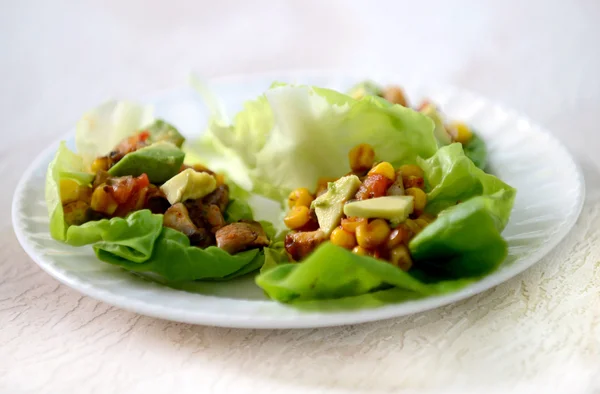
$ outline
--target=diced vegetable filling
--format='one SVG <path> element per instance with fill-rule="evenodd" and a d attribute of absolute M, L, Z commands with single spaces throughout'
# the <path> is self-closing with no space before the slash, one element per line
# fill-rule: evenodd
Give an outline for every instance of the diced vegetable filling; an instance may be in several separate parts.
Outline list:
<path fill-rule="evenodd" d="M 289 210 L 283 222 L 291 230 L 285 238 L 285 248 L 292 259 L 298 261 L 308 256 L 317 246 L 326 241 L 350 250 L 357 255 L 366 255 L 387 261 L 404 270 L 409 270 L 412 266 L 413 262 L 407 245 L 412 238 L 436 218 L 424 213 L 427 202 L 423 170 L 418 166 L 413 164 L 401 166 L 395 169 L 389 162 L 376 162 L 374 149 L 369 144 L 361 144 L 349 151 L 349 160 L 352 173 L 338 179 L 327 179 L 327 182 L 319 181 L 314 194 L 305 188 L 296 189 L 289 195 L 288 204 Z"/>
<path fill-rule="evenodd" d="M 108 171 L 130 154 L 151 147 L 151 134 L 147 131 L 142 131 L 121 141 L 109 155 L 98 158 L 91 165 L 95 174 L 93 182 L 89 185 L 82 185 L 71 179 L 63 179 L 60 183 L 60 194 L 67 225 L 80 225 L 93 220 L 108 219 L 115 217 L 124 217 L 137 210 L 148 209 L 156 214 L 163 214 L 164 225 L 185 234 L 190 240 L 191 245 L 203 248 L 217 246 L 231 253 L 236 253 L 269 245 L 269 241 L 260 223 L 253 221 L 241 221 L 228 224 L 224 218 L 224 213 L 230 201 L 228 188 L 223 175 L 214 173 L 202 165 L 181 165 L 176 175 L 162 184 L 153 184 L 146 173 L 136 176 L 113 176 Z M 181 146 L 180 136 L 175 129 L 167 129 L 155 144 L 171 143 L 174 149 L 178 149 L 169 138 L 176 138 L 175 142 Z M 160 157 L 164 152 L 154 156 L 149 156 L 150 160 L 169 161 L 168 157 Z"/>

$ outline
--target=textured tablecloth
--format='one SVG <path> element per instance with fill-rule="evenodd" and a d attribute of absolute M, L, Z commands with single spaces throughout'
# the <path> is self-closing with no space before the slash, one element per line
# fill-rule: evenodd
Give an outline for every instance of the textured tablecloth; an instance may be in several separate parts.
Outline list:
<path fill-rule="evenodd" d="M 0 196 L 0 392 L 110 393 L 115 392 L 290 393 L 413 392 L 426 393 L 504 393 L 511 392 L 584 393 L 600 392 L 600 169 L 598 114 L 600 107 L 600 4 L 596 1 L 472 1 L 468 2 L 244 1 L 108 1 L 93 3 L 81 1 L 5 1 L 0 6 L 0 134 L 0 171 L 4 191 Z M 578 158 L 586 176 L 587 198 L 581 217 L 567 238 L 549 255 L 525 273 L 489 291 L 455 304 L 407 317 L 354 326 L 308 330 L 246 330 L 190 326 L 141 316 L 100 303 L 64 286 L 40 270 L 18 245 L 10 223 L 11 194 L 26 165 L 47 145 L 70 129 L 84 110 L 109 97 L 131 97 L 182 85 L 191 68 L 206 76 L 301 68 L 393 71 L 406 76 L 418 75 L 471 89 L 527 114 L 560 138 Z"/>

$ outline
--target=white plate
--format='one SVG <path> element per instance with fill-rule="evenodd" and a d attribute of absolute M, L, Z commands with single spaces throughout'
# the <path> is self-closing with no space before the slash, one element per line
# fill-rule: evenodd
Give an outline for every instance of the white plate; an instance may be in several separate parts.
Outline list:
<path fill-rule="evenodd" d="M 374 79 L 384 83 L 403 82 L 410 98 L 428 97 L 439 104 L 449 117 L 466 121 L 477 129 L 488 144 L 490 170 L 518 190 L 511 219 L 503 234 L 509 244 L 509 255 L 498 271 L 456 293 L 370 309 L 333 312 L 306 312 L 268 300 L 254 284 L 252 276 L 225 283 L 195 283 L 187 288 L 192 291 L 177 290 L 157 284 L 96 260 L 91 247 L 73 248 L 55 241 L 49 236 L 47 213 L 44 198 L 45 170 L 57 148 L 58 142 L 39 155 L 25 172 L 15 192 L 13 203 L 13 223 L 16 234 L 25 251 L 47 272 L 65 284 L 99 300 L 146 315 L 183 322 L 230 327 L 263 328 L 305 328 L 360 323 L 410 314 L 441 306 L 476 294 L 503 282 L 528 268 L 555 247 L 573 226 L 581 210 L 584 194 L 583 177 L 576 163 L 566 150 L 554 137 L 515 113 L 470 93 L 451 88 L 428 89 L 417 83 L 409 84 L 396 76 L 382 76 Z M 242 102 L 261 93 L 275 80 L 317 85 L 344 90 L 362 78 L 328 73 L 300 73 L 230 77 L 212 81 L 212 86 L 224 101 L 231 116 L 241 107 Z M 145 101 L 155 104 L 159 115 L 178 126 L 184 134 L 198 134 L 206 124 L 207 112 L 195 94 L 188 89 L 163 93 Z M 72 148 L 73 136 L 67 138 Z"/>

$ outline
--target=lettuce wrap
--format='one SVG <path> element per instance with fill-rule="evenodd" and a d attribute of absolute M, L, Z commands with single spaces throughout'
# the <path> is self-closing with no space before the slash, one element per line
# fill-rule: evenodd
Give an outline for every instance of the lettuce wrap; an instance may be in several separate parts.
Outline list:
<path fill-rule="evenodd" d="M 255 281 L 270 298 L 284 302 L 304 302 L 318 307 L 320 300 L 349 299 L 348 304 L 358 306 L 376 303 L 381 299 L 391 302 L 453 291 L 493 271 L 507 255 L 507 244 L 500 235 L 509 219 L 516 191 L 504 182 L 480 169 L 465 153 L 461 144 L 455 143 L 438 148 L 432 119 L 405 107 L 391 104 L 378 97 L 368 96 L 358 100 L 330 90 L 312 87 L 277 84 L 256 100 L 248 103 L 236 117 L 232 126 L 217 118 L 212 120 L 205 134 L 192 149 L 207 160 L 207 164 L 236 175 L 255 193 L 283 203 L 290 190 L 300 187 L 312 188 L 320 177 L 340 177 L 349 172 L 347 155 L 350 148 L 360 143 L 367 143 L 374 147 L 378 160 L 388 161 L 396 167 L 402 164 L 418 164 L 423 170 L 428 193 L 427 211 L 439 217 L 411 240 L 409 247 L 415 266 L 408 273 L 382 260 L 354 254 L 348 250 L 326 242 L 299 263 L 288 263 L 281 244 L 268 252 L 268 261 Z"/>
<path fill-rule="evenodd" d="M 382 99 L 371 96 L 358 101 L 346 95 L 332 90 L 314 87 L 277 84 L 256 100 L 245 103 L 244 110 L 237 114 L 233 126 L 216 116 L 212 118 L 206 132 L 198 142 L 187 148 L 212 168 L 224 172 L 238 184 L 255 193 L 283 203 L 292 190 L 299 187 L 312 188 L 320 177 L 336 177 L 349 172 L 350 168 L 346 159 L 350 149 L 359 144 L 366 141 L 377 148 L 377 159 L 388 161 L 395 166 L 416 161 L 417 157 L 428 158 L 436 152 L 437 144 L 432 132 L 434 125 L 429 118 L 410 109 L 396 105 L 390 105 Z"/>
<path fill-rule="evenodd" d="M 68 179 L 84 186 L 90 186 L 95 176 L 89 170 L 90 163 L 97 157 L 108 153 L 119 141 L 142 129 L 149 131 L 151 140 L 158 141 L 175 139 L 179 146 L 183 142 L 179 133 L 173 127 L 162 121 L 157 121 L 150 116 L 151 109 L 127 102 L 111 102 L 87 113 L 77 126 L 76 145 L 84 154 L 73 153 L 62 141 L 47 171 L 45 193 L 50 221 L 50 233 L 54 239 L 73 246 L 92 245 L 99 260 L 136 272 L 150 273 L 167 281 L 181 281 L 205 279 L 218 280 L 229 279 L 258 269 L 263 265 L 264 253 L 259 248 L 232 255 L 215 246 L 202 249 L 192 246 L 186 235 L 175 230 L 163 227 L 163 214 L 153 214 L 150 210 L 134 211 L 124 218 L 118 217 L 92 221 L 79 225 L 67 225 L 60 194 L 60 182 Z M 224 213 L 227 222 L 253 219 L 252 209 L 240 198 L 231 200 Z"/>

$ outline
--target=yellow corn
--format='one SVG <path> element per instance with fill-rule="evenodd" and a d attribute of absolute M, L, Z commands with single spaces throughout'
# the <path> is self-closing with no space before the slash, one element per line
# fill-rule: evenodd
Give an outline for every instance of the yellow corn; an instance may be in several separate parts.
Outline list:
<path fill-rule="evenodd" d="M 407 227 L 403 223 L 396 228 L 396 229 L 392 230 L 386 242 L 386 248 L 389 250 L 393 249 L 398 246 L 404 243 L 408 243 L 410 237 L 410 233 Z"/>
<path fill-rule="evenodd" d="M 215 180 L 216 180 L 216 184 L 217 186 L 221 186 L 221 185 L 225 184 L 225 175 L 220 173 L 216 173 L 214 176 Z"/>
<path fill-rule="evenodd" d="M 211 171 L 207 167 L 202 164 L 198 163 L 191 165 L 192 170 L 193 169 L 197 172 L 206 172 L 211 173 Z"/>
<path fill-rule="evenodd" d="M 408 271 L 412 266 L 413 262 L 408 249 L 405 245 L 400 245 L 391 250 L 390 255 L 390 261 L 393 265 L 398 267 L 404 271 Z"/>
<path fill-rule="evenodd" d="M 356 172 L 364 171 L 369 170 L 373 166 L 375 158 L 375 154 L 373 149 L 371 145 L 367 144 L 360 144 L 355 147 L 349 152 L 349 161 L 351 169 Z"/>
<path fill-rule="evenodd" d="M 423 170 L 418 166 L 413 164 L 409 164 L 407 165 L 402 165 L 399 169 L 399 170 L 402 174 L 403 178 L 411 176 L 418 177 L 422 178 L 424 175 Z"/>
<path fill-rule="evenodd" d="M 461 122 L 454 122 L 450 125 L 450 129 L 449 131 L 455 141 L 464 144 L 468 143 L 473 137 L 473 134 L 470 129 L 465 123 Z"/>
<path fill-rule="evenodd" d="M 84 223 L 88 220 L 89 216 L 89 205 L 82 201 L 74 201 L 67 204 L 63 206 L 64 219 L 68 225 L 80 225 Z"/>
<path fill-rule="evenodd" d="M 308 207 L 304 206 L 293 206 L 284 218 L 284 222 L 287 227 L 291 229 L 297 229 L 307 224 L 310 219 L 310 212 Z"/>
<path fill-rule="evenodd" d="M 350 218 L 345 218 L 341 220 L 341 227 L 346 231 L 350 233 L 354 233 L 356 232 L 356 228 L 362 223 L 366 223 L 367 219 L 363 218 L 353 217 L 348 217 Z"/>
<path fill-rule="evenodd" d="M 414 188 L 409 188 L 405 190 L 405 194 L 408 195 L 413 196 L 414 202 L 414 207 L 413 211 L 418 215 L 422 213 L 426 205 L 427 201 L 427 196 L 423 190 L 419 188 L 413 187 Z"/>
<path fill-rule="evenodd" d="M 75 201 L 83 201 L 89 204 L 91 196 L 91 188 L 87 186 L 81 185 L 74 181 L 69 179 L 62 179 L 60 182 L 60 190 L 61 202 L 64 204 Z"/>
<path fill-rule="evenodd" d="M 378 174 L 386 177 L 392 181 L 393 182 L 396 178 L 396 174 L 394 169 L 392 165 L 388 162 L 381 162 L 373 167 L 369 172 L 368 174 L 371 175 Z"/>
<path fill-rule="evenodd" d="M 398 104 L 407 107 L 407 101 L 403 91 L 400 87 L 394 86 L 390 86 L 383 91 L 383 98 L 395 104 Z"/>
<path fill-rule="evenodd" d="M 418 218 L 414 220 L 417 225 L 423 229 L 424 228 L 430 223 L 426 221 L 426 220 L 419 217 L 420 218 Z"/>
<path fill-rule="evenodd" d="M 60 192 L 61 200 L 63 204 L 77 200 L 78 192 L 79 185 L 75 181 L 68 179 L 61 179 L 60 182 Z"/>
<path fill-rule="evenodd" d="M 288 200 L 288 204 L 289 208 L 296 206 L 304 206 L 309 207 L 314 198 L 309 191 L 305 188 L 298 188 L 290 193 Z"/>
<path fill-rule="evenodd" d="M 424 213 L 425 214 L 420 215 L 419 218 L 424 220 L 428 223 L 432 223 L 436 218 L 432 215 Z"/>
<path fill-rule="evenodd" d="M 358 255 L 364 256 L 369 255 L 369 251 L 364 248 L 360 246 L 355 246 L 352 250 L 352 252 Z"/>
<path fill-rule="evenodd" d="M 110 193 L 106 191 L 104 186 L 98 186 L 94 191 L 91 198 L 91 208 L 95 211 L 111 215 L 115 212 L 118 207 L 118 203 L 114 199 Z"/>
<path fill-rule="evenodd" d="M 356 238 L 359 245 L 364 248 L 369 249 L 373 249 L 385 243 L 391 231 L 386 221 L 382 219 L 376 219 L 369 223 L 363 223 L 356 228 Z"/>
<path fill-rule="evenodd" d="M 415 221 L 411 219 L 407 219 L 404 223 L 405 225 L 412 234 L 414 235 L 418 234 L 421 230 L 421 228 Z"/>
<path fill-rule="evenodd" d="M 107 171 L 109 168 L 110 162 L 108 157 L 102 157 L 95 159 L 92 163 L 91 168 L 92 172 L 97 173 L 95 172 L 102 171 Z"/>
<path fill-rule="evenodd" d="M 330 237 L 331 242 L 336 245 L 340 246 L 347 249 L 353 249 L 356 245 L 356 239 L 354 234 L 346 231 L 340 227 L 336 227 L 338 228 L 334 229 Z"/>

